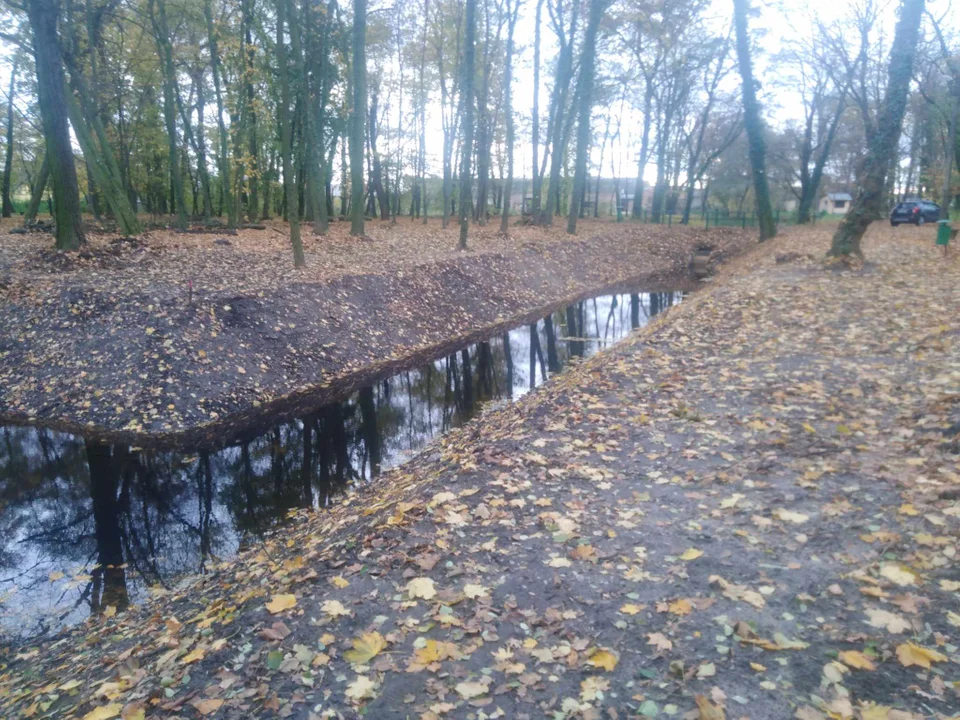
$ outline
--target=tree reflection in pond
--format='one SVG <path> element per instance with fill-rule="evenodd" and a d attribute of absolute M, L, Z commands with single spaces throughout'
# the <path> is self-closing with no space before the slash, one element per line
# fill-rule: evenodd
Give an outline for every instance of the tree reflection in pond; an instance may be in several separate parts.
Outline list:
<path fill-rule="evenodd" d="M 185 572 L 203 572 L 277 525 L 292 508 L 324 507 L 350 484 L 363 483 L 417 451 L 437 435 L 468 420 L 486 403 L 518 397 L 561 369 L 571 357 L 587 355 L 618 340 L 679 299 L 679 293 L 605 296 L 575 304 L 538 322 L 469 347 L 420 368 L 379 381 L 347 399 L 219 450 L 184 453 L 95 444 L 76 436 L 32 428 L 4 427 L 0 444 L 0 633 L 31 634 L 113 608 L 121 612 L 130 602 L 144 596 L 147 587 L 168 585 Z"/>

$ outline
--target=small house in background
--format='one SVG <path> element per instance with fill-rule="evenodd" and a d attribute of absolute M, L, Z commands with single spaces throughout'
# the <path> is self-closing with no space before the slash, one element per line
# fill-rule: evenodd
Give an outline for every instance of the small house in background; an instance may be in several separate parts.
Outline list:
<path fill-rule="evenodd" d="M 838 214 L 847 214 L 853 199 L 850 193 L 840 192 L 830 193 L 825 195 L 820 199 L 819 208 L 819 213 Z"/>

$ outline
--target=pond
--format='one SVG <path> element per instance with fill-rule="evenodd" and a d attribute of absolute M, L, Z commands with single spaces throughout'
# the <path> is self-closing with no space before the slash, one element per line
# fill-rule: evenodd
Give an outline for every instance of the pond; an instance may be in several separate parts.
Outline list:
<path fill-rule="evenodd" d="M 565 367 L 572 357 L 589 355 L 617 341 L 681 298 L 680 293 L 604 295 L 565 308 L 527 327 L 518 328 L 414 370 L 388 377 L 307 417 L 256 432 L 222 449 L 191 452 L 160 451 L 87 442 L 80 436 L 27 427 L 0 427 L 0 635 L 27 637 L 82 620 L 111 606 L 119 610 L 144 596 L 150 586 L 165 586 L 184 573 L 203 572 L 278 525 L 291 508 L 323 508 L 337 495 L 404 461 L 440 434 L 467 421 L 485 407 L 519 397 Z"/>

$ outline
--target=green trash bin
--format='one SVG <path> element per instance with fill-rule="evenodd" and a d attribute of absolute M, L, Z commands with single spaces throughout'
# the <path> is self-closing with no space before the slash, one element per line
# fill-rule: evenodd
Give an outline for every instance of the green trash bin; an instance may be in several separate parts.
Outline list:
<path fill-rule="evenodd" d="M 952 233 L 951 224 L 949 220 L 946 219 L 938 221 L 938 226 L 936 240 L 936 245 L 946 247 L 949 245 Z"/>

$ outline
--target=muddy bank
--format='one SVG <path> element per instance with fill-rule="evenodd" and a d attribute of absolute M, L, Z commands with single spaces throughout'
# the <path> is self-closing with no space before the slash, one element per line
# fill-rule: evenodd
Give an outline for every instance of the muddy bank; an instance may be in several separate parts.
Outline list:
<path fill-rule="evenodd" d="M 734 256 L 753 243 L 749 233 L 594 223 L 589 237 L 561 241 L 553 230 L 526 235 L 512 246 L 493 244 L 468 253 L 429 258 L 421 264 L 410 264 L 416 243 L 362 242 L 362 273 L 350 273 L 349 252 L 333 267 L 320 250 L 308 270 L 284 283 L 267 273 L 281 258 L 264 255 L 251 239 L 239 238 L 230 246 L 196 246 L 185 252 L 150 248 L 150 237 L 131 248 L 94 247 L 78 268 L 70 257 L 37 255 L 29 264 L 20 259 L 4 267 L 0 369 L 0 422 L 31 424 L 83 434 L 96 440 L 163 447 L 193 447 L 217 444 L 244 430 L 303 414 L 343 398 L 380 375 L 410 368 L 599 292 L 621 289 L 674 290 L 689 282 L 689 259 L 694 247 L 708 242 L 719 256 Z M 224 254 L 224 273 L 237 275 L 233 284 L 218 274 L 210 255 Z M 382 243 L 382 268 L 373 272 L 369 256 Z M 46 273 L 40 283 L 30 285 L 29 271 Z M 62 281 L 44 263 L 63 266 Z M 190 268 L 207 268 L 195 283 Z M 257 272 L 264 276 L 263 286 L 256 286 Z"/>

